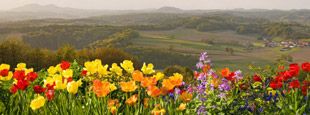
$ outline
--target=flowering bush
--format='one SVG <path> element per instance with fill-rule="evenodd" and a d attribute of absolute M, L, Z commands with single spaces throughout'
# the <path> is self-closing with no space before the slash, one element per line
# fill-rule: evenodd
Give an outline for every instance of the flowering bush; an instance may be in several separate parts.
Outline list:
<path fill-rule="evenodd" d="M 301 114 L 310 113 L 309 91 L 310 85 L 310 79 L 309 62 L 305 62 L 300 67 L 297 63 L 290 64 L 286 70 L 284 65 L 279 65 L 278 68 L 273 68 L 269 66 L 265 68 L 255 67 L 251 66 L 250 69 L 252 74 L 243 75 L 240 70 L 232 71 L 228 68 L 224 68 L 217 74 L 214 69 L 213 71 L 211 62 L 206 52 L 202 53 L 199 61 L 196 65 L 197 67 L 197 71 L 195 71 L 195 77 L 197 80 L 197 85 L 193 88 L 197 95 L 197 99 L 192 101 L 197 101 L 198 106 L 196 106 L 197 114 L 219 114 L 223 113 L 228 114 Z"/>
<path fill-rule="evenodd" d="M 213 66 L 206 52 L 200 55 L 199 61 L 196 65 L 197 69 L 193 74 L 195 81 L 190 83 L 184 83 L 182 74 L 178 73 L 168 76 L 160 72 L 154 70 L 154 65 L 144 63 L 140 70 L 135 70 L 132 61 L 126 60 L 119 64 L 103 65 L 101 61 L 97 59 L 92 61 L 85 62 L 83 66 L 75 62 L 71 62 L 63 61 L 59 64 L 37 72 L 34 72 L 32 68 L 27 68 L 25 63 L 19 63 L 13 70 L 9 64 L 0 64 L 0 86 L 1 96 L 0 113 L 5 114 L 79 114 L 83 113 L 88 114 L 120 114 L 124 113 L 137 114 L 151 114 L 155 115 L 174 114 L 274 114 L 299 114 L 310 113 L 310 106 L 308 98 L 310 94 L 308 93 L 310 86 L 310 63 L 306 62 L 301 65 L 295 64 L 290 64 L 287 68 L 283 65 L 273 68 L 269 66 L 265 68 L 250 66 L 250 72 L 246 73 L 239 70 L 233 71 L 228 68 L 224 68 L 218 71 L 212 68 Z"/>

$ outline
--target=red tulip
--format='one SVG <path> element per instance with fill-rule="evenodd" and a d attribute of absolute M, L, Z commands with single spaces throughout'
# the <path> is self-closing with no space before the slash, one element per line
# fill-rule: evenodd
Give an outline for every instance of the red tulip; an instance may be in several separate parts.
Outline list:
<path fill-rule="evenodd" d="M 303 86 L 301 87 L 302 93 L 302 94 L 306 96 L 307 94 L 307 92 L 310 87 L 309 88 L 310 84 L 310 81 L 306 80 L 303 81 Z"/>
<path fill-rule="evenodd" d="M 299 65 L 296 63 L 292 63 L 294 64 L 290 64 L 289 67 L 290 70 L 299 70 Z"/>
<path fill-rule="evenodd" d="M 289 71 L 292 76 L 298 76 L 299 72 L 299 68 L 298 64 L 294 63 L 295 64 L 290 64 Z"/>
<path fill-rule="evenodd" d="M 227 80 L 232 81 L 234 80 L 235 73 L 233 72 L 232 72 L 227 76 L 225 77 Z"/>
<path fill-rule="evenodd" d="M 70 63 L 67 61 L 62 61 L 60 67 L 63 69 L 61 70 L 66 70 L 66 69 L 70 68 Z"/>
<path fill-rule="evenodd" d="M 13 74 L 13 77 L 17 80 L 24 80 L 26 76 L 25 75 L 25 71 L 23 71 L 17 70 L 19 71 L 15 71 Z"/>
<path fill-rule="evenodd" d="M 38 77 L 37 73 L 33 72 L 31 72 L 27 74 L 27 80 L 32 81 L 33 81 Z"/>
<path fill-rule="evenodd" d="M 303 87 L 302 85 L 301 91 L 302 89 L 302 93 L 305 97 L 306 96 L 309 88 L 309 86 L 304 85 Z"/>
<path fill-rule="evenodd" d="M 67 78 L 67 80 L 68 84 L 70 82 L 74 80 L 72 79 L 74 78 L 71 77 Z"/>
<path fill-rule="evenodd" d="M 276 81 L 271 81 L 270 83 L 270 87 L 274 89 L 277 89 L 282 87 L 282 82 Z"/>
<path fill-rule="evenodd" d="M 46 96 L 48 100 L 52 100 L 54 97 L 55 91 L 53 90 L 47 90 L 46 94 L 45 92 L 45 96 Z"/>
<path fill-rule="evenodd" d="M 260 78 L 261 77 L 255 74 L 253 77 L 253 81 L 258 82 L 262 82 L 262 79 Z"/>
<path fill-rule="evenodd" d="M 0 71 L 0 75 L 3 76 L 1 77 L 8 76 L 9 70 L 8 69 L 4 69 Z"/>
<path fill-rule="evenodd" d="M 45 90 L 46 89 L 38 85 L 35 85 L 33 88 L 35 93 L 40 94 L 44 92 Z"/>
<path fill-rule="evenodd" d="M 289 88 L 299 88 L 300 86 L 300 82 L 297 80 L 295 80 L 289 83 Z"/>
<path fill-rule="evenodd" d="M 54 86 L 56 85 L 55 82 L 52 84 L 47 84 L 46 86 L 48 91 L 49 90 L 54 90 Z"/>
<path fill-rule="evenodd" d="M 27 80 L 18 80 L 16 86 L 18 89 L 23 90 L 24 90 L 28 87 L 29 83 Z"/>
<path fill-rule="evenodd" d="M 199 72 L 195 71 L 194 72 L 194 77 L 197 79 L 199 76 Z"/>
<path fill-rule="evenodd" d="M 303 63 L 301 67 L 302 67 L 302 70 L 306 72 L 310 72 L 310 63 L 308 62 L 304 62 L 306 63 Z"/>
<path fill-rule="evenodd" d="M 287 80 L 285 77 L 280 75 L 281 76 L 276 76 L 275 79 L 277 82 L 282 82 Z"/>
<path fill-rule="evenodd" d="M 86 76 L 87 74 L 87 70 L 82 70 L 81 73 L 82 76 Z"/>
<path fill-rule="evenodd" d="M 14 94 L 18 91 L 18 89 L 14 84 L 12 87 L 11 85 L 10 91 L 13 95 Z"/>

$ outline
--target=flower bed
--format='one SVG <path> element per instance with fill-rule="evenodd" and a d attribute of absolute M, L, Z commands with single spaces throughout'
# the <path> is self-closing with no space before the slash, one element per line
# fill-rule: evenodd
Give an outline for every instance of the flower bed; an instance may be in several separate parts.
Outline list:
<path fill-rule="evenodd" d="M 103 65 L 100 60 L 95 60 L 87 62 L 82 66 L 74 62 L 72 63 L 64 61 L 57 65 L 49 67 L 48 69 L 35 72 L 23 63 L 18 64 L 14 70 L 10 65 L 4 64 L 0 64 L 0 82 L 1 98 L 0 113 L 5 114 L 92 114 L 140 114 L 149 114 L 160 115 L 167 114 L 171 115 L 176 114 L 301 114 L 310 113 L 309 91 L 310 85 L 310 62 L 303 63 L 301 67 L 297 64 L 291 64 L 287 67 L 281 65 L 277 68 L 273 68 L 269 66 L 267 68 L 251 67 L 251 72 L 245 74 L 239 70 L 235 71 L 225 68 L 217 72 L 212 68 L 212 64 L 206 52 L 201 54 L 197 65 L 197 69 L 194 73 L 195 81 L 190 83 L 183 82 L 183 74 L 175 73 L 171 76 L 166 76 L 161 72 L 156 72 L 152 63 L 144 64 L 141 69 L 135 70 L 133 64 L 130 60 L 124 60 L 121 64 Z"/>

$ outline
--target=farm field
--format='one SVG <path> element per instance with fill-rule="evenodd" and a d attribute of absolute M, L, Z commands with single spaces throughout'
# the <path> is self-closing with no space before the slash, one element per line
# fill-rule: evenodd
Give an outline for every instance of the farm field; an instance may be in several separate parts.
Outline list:
<path fill-rule="evenodd" d="M 179 53 L 186 55 L 190 55 L 195 56 L 199 55 L 203 51 L 207 51 L 209 55 L 213 60 L 217 67 L 224 67 L 226 66 L 239 68 L 246 69 L 249 64 L 259 65 L 263 65 L 275 63 L 277 59 L 281 57 L 281 55 L 292 55 L 294 61 L 299 62 L 307 61 L 309 56 L 308 52 L 309 48 L 297 48 L 287 51 L 280 51 L 280 47 L 273 48 L 261 47 L 256 47 L 250 51 L 245 49 L 245 47 L 241 44 L 246 43 L 261 43 L 255 37 L 240 35 L 230 31 L 218 32 L 200 32 L 195 30 L 185 29 L 176 29 L 178 30 L 162 31 L 140 31 L 141 37 L 132 40 L 131 43 L 134 43 L 129 47 L 134 47 L 144 49 L 151 49 L 169 51 Z M 232 55 L 224 50 L 227 48 L 234 48 L 234 54 Z M 211 40 L 215 42 L 213 44 L 209 44 L 206 42 L 201 42 L 204 40 Z"/>

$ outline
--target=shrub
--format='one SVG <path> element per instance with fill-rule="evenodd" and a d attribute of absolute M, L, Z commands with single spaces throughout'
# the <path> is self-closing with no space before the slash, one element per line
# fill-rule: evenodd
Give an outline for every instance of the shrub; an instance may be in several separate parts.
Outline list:
<path fill-rule="evenodd" d="M 174 66 L 169 66 L 164 69 L 164 74 L 168 76 L 173 76 L 174 73 L 179 73 L 183 75 L 184 77 L 184 79 L 183 77 L 184 81 L 188 83 L 192 81 L 193 79 L 193 72 L 190 68 L 181 66 L 179 65 L 172 65 Z"/>

